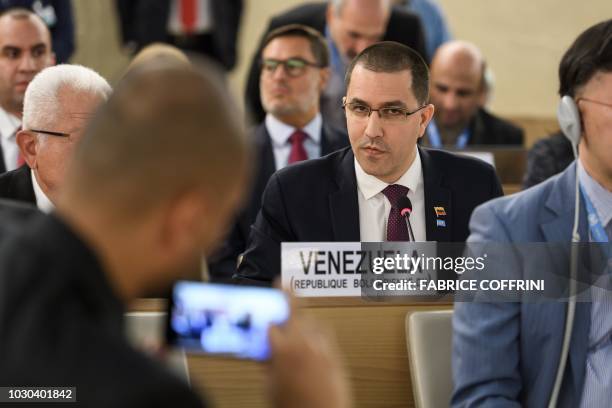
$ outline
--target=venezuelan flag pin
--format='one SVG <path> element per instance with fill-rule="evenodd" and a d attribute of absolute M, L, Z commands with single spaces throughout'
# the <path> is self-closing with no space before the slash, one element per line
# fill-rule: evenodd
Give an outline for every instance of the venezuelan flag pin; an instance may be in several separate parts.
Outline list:
<path fill-rule="evenodd" d="M 434 212 L 435 210 L 436 217 L 441 217 L 446 216 L 446 212 L 444 207 L 440 206 L 436 206 L 435 208 L 434 206 Z"/>

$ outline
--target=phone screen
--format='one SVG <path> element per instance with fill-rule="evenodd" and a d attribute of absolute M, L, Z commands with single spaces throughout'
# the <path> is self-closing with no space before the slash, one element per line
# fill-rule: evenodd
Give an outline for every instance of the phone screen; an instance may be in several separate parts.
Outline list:
<path fill-rule="evenodd" d="M 283 324 L 289 318 L 290 310 L 286 296 L 279 289 L 180 281 L 175 284 L 169 304 L 167 335 L 168 343 L 186 350 L 214 354 L 230 355 L 239 358 L 262 360 L 269 358 L 270 352 L 268 338 L 268 327 Z"/>

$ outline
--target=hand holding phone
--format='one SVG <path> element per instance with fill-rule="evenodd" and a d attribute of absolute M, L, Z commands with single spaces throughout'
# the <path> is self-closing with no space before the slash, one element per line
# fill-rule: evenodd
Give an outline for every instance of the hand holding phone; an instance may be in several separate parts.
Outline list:
<path fill-rule="evenodd" d="M 268 328 L 273 325 L 281 325 L 289 319 L 290 309 L 287 299 L 283 292 L 277 289 L 204 283 L 198 282 L 179 281 L 174 286 L 169 305 L 167 332 L 167 340 L 169 344 L 183 348 L 189 352 L 228 355 L 233 357 L 260 360 L 266 360 L 269 356 Z"/>
<path fill-rule="evenodd" d="M 271 326 L 269 336 L 270 340 L 271 354 L 269 376 L 269 387 L 275 407 L 310 408 L 347 408 L 352 406 L 351 396 L 348 378 L 340 360 L 340 354 L 332 333 L 313 320 L 299 313 L 293 306 L 289 320 L 283 326 Z"/>

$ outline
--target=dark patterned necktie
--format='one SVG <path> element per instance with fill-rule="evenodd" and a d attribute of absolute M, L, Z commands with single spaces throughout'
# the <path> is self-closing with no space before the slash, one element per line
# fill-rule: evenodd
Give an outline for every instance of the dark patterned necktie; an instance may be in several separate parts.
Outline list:
<path fill-rule="evenodd" d="M 405 218 L 401 216 L 400 209 L 396 207 L 399 199 L 406 196 L 409 192 L 409 188 L 397 184 L 393 184 L 386 187 L 382 192 L 387 198 L 391 204 L 391 209 L 388 217 L 387 228 L 387 241 L 410 241 L 408 230 Z"/>

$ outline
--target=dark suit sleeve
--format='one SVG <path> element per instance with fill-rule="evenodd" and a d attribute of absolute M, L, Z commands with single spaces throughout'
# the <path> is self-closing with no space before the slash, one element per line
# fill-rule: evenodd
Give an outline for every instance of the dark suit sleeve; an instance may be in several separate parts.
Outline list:
<path fill-rule="evenodd" d="M 235 223 L 229 235 L 220 248 L 209 260 L 209 274 L 212 282 L 231 282 L 233 276 L 236 272 L 238 259 L 246 246 L 247 237 L 245 237 L 242 231 L 240 218 L 246 215 L 241 215 L 238 222 Z"/>
<path fill-rule="evenodd" d="M 280 275 L 281 262 L 280 257 L 280 246 L 283 241 L 294 241 L 294 235 L 291 230 L 285 202 L 282 192 L 282 187 L 277 172 L 270 179 L 264 192 L 262 206 L 255 222 L 251 228 L 246 251 L 244 253 L 234 280 L 238 283 L 258 285 L 271 285 L 273 280 Z"/>
<path fill-rule="evenodd" d="M 548 139 L 544 139 L 535 143 L 531 150 L 529 151 L 527 161 L 527 168 L 523 183 L 523 188 L 528 188 L 544 181 L 558 172 L 556 162 L 557 158 L 553 149 Z"/>
<path fill-rule="evenodd" d="M 53 48 L 57 59 L 57 63 L 66 63 L 73 53 L 75 48 L 74 29 L 73 14 L 72 5 L 70 0 L 57 0 L 52 3 L 55 10 L 57 20 L 55 24 L 51 29 L 52 33 Z"/>
<path fill-rule="evenodd" d="M 135 37 L 133 29 L 134 25 L 134 15 L 138 1 L 136 0 L 116 0 L 116 8 L 119 20 L 119 25 L 121 37 L 121 43 L 125 45 L 132 41 L 135 41 Z"/>

